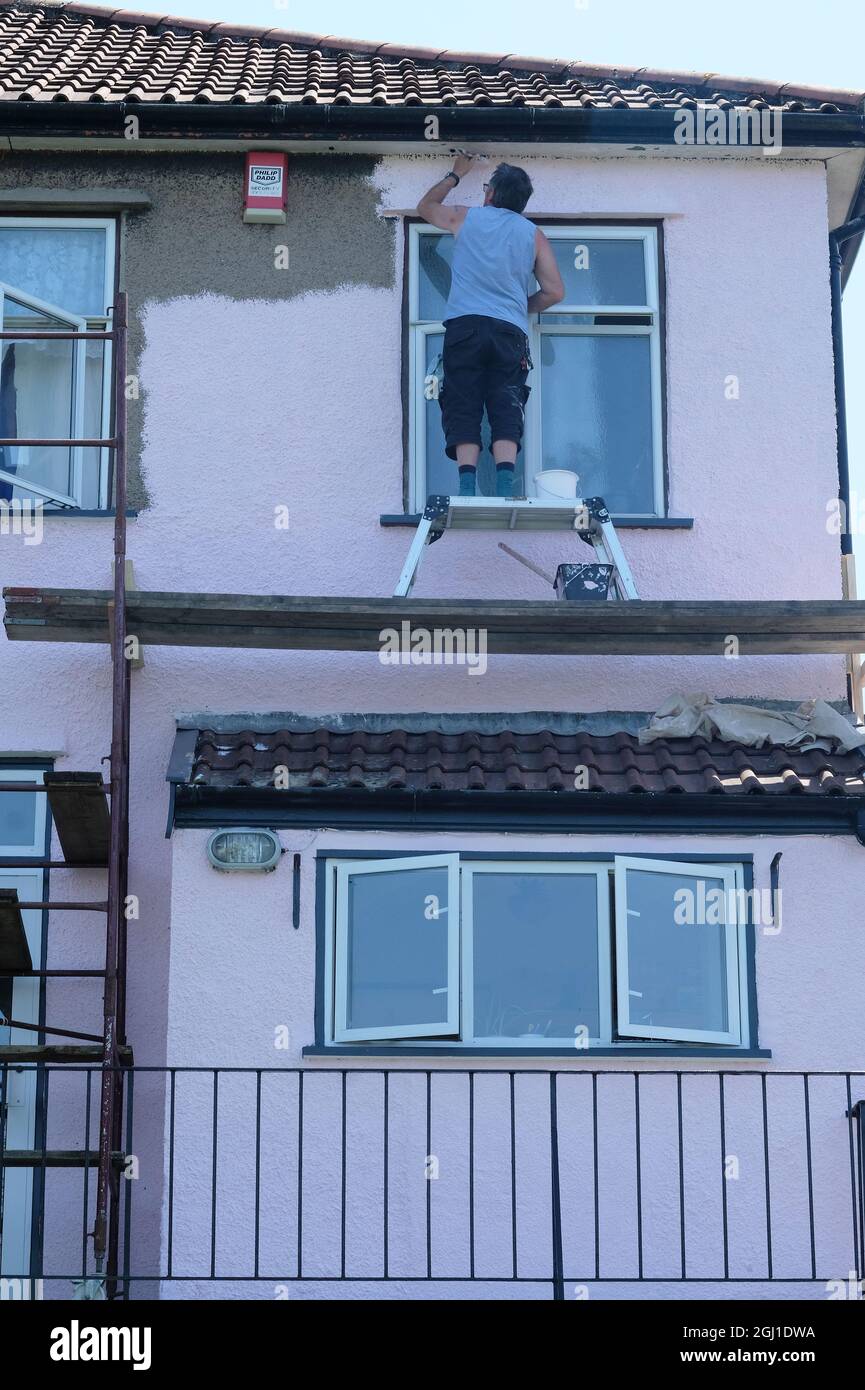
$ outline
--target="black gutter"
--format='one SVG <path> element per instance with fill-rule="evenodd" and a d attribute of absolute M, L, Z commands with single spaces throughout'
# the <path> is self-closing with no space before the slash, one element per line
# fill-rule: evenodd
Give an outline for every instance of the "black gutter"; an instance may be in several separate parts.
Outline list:
<path fill-rule="evenodd" d="M 845 241 L 842 251 L 843 266 L 842 289 L 845 288 L 861 247 L 863 236 L 861 232 Z M 858 220 L 865 212 L 865 169 L 864 169 L 856 192 L 848 210 L 847 221 Z M 865 122 L 865 104 L 863 104 L 863 122 Z"/>
<path fill-rule="evenodd" d="M 59 137 L 68 135 L 123 138 L 133 149 L 136 139 L 217 139 L 270 140 L 302 139 L 348 143 L 359 140 L 412 141 L 427 149 L 465 141 L 676 145 L 677 110 L 602 110 L 548 107 L 362 106 L 323 104 L 164 103 L 30 102 L 0 102 L 0 135 Z M 865 145 L 861 112 L 783 112 L 783 140 L 785 147 L 839 148 Z M 439 121 L 439 139 L 431 143 L 426 134 L 431 114 Z M 131 116 L 138 123 L 134 137 L 129 135 Z"/>
<path fill-rule="evenodd" d="M 173 827 L 216 830 L 233 824 L 274 828 L 343 828 L 372 831 L 388 830 L 553 833 L 789 834 L 855 835 L 865 846 L 865 797 L 827 794 L 758 794 L 486 792 L 405 792 L 382 790 L 278 790 L 271 788 L 216 788 L 175 784 Z"/>

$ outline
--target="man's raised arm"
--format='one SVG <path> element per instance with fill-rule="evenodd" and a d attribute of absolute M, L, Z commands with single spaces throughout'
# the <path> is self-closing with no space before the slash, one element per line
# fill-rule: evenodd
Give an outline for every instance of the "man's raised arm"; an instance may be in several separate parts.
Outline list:
<path fill-rule="evenodd" d="M 443 206 L 444 199 L 459 183 L 464 174 L 472 167 L 472 158 L 466 155 L 458 155 L 455 160 L 453 170 L 431 188 L 418 203 L 417 212 L 425 221 L 445 231 L 456 235 L 469 209 L 464 205 Z"/>
<path fill-rule="evenodd" d="M 540 287 L 528 300 L 528 313 L 538 313 L 565 299 L 565 288 L 550 241 L 539 228 L 536 234 L 534 274 Z"/>

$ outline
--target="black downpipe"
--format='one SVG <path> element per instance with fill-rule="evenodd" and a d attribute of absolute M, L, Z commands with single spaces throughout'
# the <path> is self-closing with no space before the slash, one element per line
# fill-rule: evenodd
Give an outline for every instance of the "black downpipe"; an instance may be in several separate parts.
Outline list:
<path fill-rule="evenodd" d="M 843 258 L 842 247 L 845 242 L 865 231 L 865 216 L 860 216 L 836 228 L 829 236 L 831 321 L 833 352 L 836 417 L 838 485 L 841 530 L 840 534 L 842 558 L 853 553 L 850 507 L 849 447 L 848 441 L 842 317 L 842 272 Z M 848 671 L 847 682 L 847 698 L 851 710 L 855 708 L 853 679 Z"/>
<path fill-rule="evenodd" d="M 865 216 L 861 216 L 839 227 L 830 233 L 830 279 L 831 315 L 837 424 L 837 446 L 839 497 L 842 509 L 841 555 L 852 554 L 852 536 L 849 513 L 850 497 L 849 460 L 847 426 L 842 317 L 842 286 L 841 279 L 843 264 L 842 245 L 847 241 L 865 231 Z"/>

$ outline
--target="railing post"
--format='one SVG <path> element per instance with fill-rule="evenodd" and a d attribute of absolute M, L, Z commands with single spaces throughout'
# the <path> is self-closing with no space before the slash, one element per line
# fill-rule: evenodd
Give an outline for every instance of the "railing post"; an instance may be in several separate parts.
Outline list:
<path fill-rule="evenodd" d="M 856 1163 L 855 1167 L 856 1187 L 855 1197 L 858 1229 L 858 1249 L 854 1234 L 854 1248 L 856 1252 L 855 1258 L 858 1265 L 856 1272 L 857 1283 L 865 1280 L 865 1100 L 861 1099 L 853 1104 L 849 1112 L 850 1124 L 854 1127 L 856 1150 Z"/>
<path fill-rule="evenodd" d="M 557 1072 L 550 1072 L 550 1156 L 551 1178 L 551 1208 L 553 1295 L 554 1301 L 564 1301 L 564 1276 L 561 1207 L 557 1105 Z"/>

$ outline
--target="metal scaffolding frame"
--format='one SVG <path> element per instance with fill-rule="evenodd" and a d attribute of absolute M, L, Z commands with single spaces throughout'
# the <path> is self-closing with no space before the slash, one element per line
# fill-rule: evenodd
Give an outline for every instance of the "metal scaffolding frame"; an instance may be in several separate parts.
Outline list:
<path fill-rule="evenodd" d="M 0 330 L 0 341 L 94 341 L 112 344 L 113 431 L 108 438 L 0 438 L 0 447 L 31 447 L 106 448 L 113 458 L 114 545 L 110 648 L 112 683 L 110 772 L 108 784 L 100 774 L 48 774 L 44 783 L 0 782 L 0 792 L 47 793 L 52 810 L 65 810 L 70 828 L 77 819 L 76 852 L 61 859 L 2 859 L 2 867 L 98 867 L 107 869 L 107 899 L 103 902 L 6 902 L 5 909 L 17 914 L 28 909 L 97 912 L 106 914 L 104 970 L 61 970 L 22 968 L 3 972 L 18 977 L 100 977 L 104 980 L 102 1037 L 40 1023 L 31 1025 L 9 1018 L 9 1026 L 35 1032 L 40 1040 L 34 1047 L 12 1045 L 1 1048 L 5 1076 L 15 1063 L 78 1061 L 90 1052 L 102 1060 L 97 1165 L 82 1159 L 83 1166 L 96 1166 L 97 1184 L 93 1244 L 96 1271 L 108 1297 L 117 1296 L 120 1170 L 116 1158 L 123 1132 L 123 1066 L 131 1059 L 126 1037 L 126 987 L 129 818 L 130 670 L 132 664 L 127 651 L 127 594 L 126 555 L 127 463 L 126 436 L 127 295 L 120 291 L 112 306 L 110 329 L 102 331 Z M 107 853 L 82 856 L 82 808 L 99 806 L 110 795 Z M 96 1044 L 93 1048 L 44 1043 L 45 1034 Z M 18 1166 L 44 1167 L 44 1150 L 20 1156 Z M 5 1147 L 5 1112 L 0 1111 L 0 1153 Z"/>

